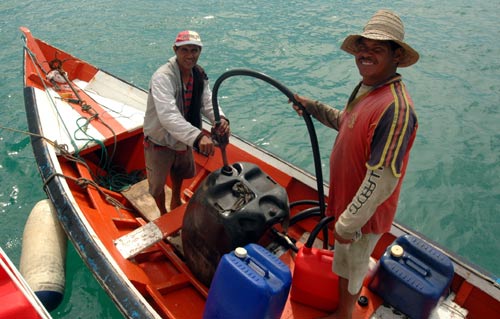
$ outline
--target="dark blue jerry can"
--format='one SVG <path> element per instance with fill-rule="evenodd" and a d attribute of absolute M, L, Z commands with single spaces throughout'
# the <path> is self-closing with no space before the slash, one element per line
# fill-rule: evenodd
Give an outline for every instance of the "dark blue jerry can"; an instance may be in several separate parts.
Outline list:
<path fill-rule="evenodd" d="M 235 318 L 244 319 L 266 318 L 271 319 L 276 319 L 280 318 L 288 297 L 292 278 L 290 270 L 282 261 L 260 245 L 251 243 L 243 247 L 239 247 L 222 257 L 217 267 L 209 292 L 203 315 L 203 319 L 231 319 Z"/>
<path fill-rule="evenodd" d="M 454 274 L 454 269 L 451 260 L 441 252 L 421 239 L 411 235 L 405 235 L 398 238 L 387 249 L 379 261 L 374 275 L 368 287 L 383 298 L 390 305 L 413 319 L 427 319 L 441 297 L 446 295 Z"/>

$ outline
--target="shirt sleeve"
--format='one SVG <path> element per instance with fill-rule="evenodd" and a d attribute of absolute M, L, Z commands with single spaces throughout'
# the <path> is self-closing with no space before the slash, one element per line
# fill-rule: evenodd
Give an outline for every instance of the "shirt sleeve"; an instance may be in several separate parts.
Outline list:
<path fill-rule="evenodd" d="M 374 171 L 368 169 L 364 179 L 354 198 L 344 211 L 339 217 L 335 225 L 336 232 L 345 239 L 355 239 L 358 231 L 365 225 L 375 212 L 378 206 L 386 200 L 394 191 L 400 178 L 395 177 L 387 167 L 382 167 Z"/>
<path fill-rule="evenodd" d="M 378 123 L 371 141 L 371 153 L 367 165 L 368 169 L 373 170 L 383 166 L 390 167 L 395 177 L 401 176 L 401 170 L 404 157 L 411 136 L 416 127 L 417 119 L 412 107 L 408 105 L 397 105 L 393 102 L 387 109 L 382 116 Z"/>
<path fill-rule="evenodd" d="M 319 121 L 326 126 L 334 129 L 338 131 L 339 129 L 339 123 L 342 112 L 333 107 L 319 101 L 314 101 L 313 103 L 309 103 L 304 106 L 307 112 Z"/>
<path fill-rule="evenodd" d="M 200 130 L 189 123 L 180 112 L 176 101 L 174 85 L 166 75 L 162 74 L 159 74 L 153 77 L 151 85 L 151 92 L 158 117 L 161 124 L 173 137 L 187 145 L 192 145 Z"/>

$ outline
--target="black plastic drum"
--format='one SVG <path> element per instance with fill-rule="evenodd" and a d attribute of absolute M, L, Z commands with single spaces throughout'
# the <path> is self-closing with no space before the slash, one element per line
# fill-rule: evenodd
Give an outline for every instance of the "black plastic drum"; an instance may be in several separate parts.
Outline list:
<path fill-rule="evenodd" d="M 188 266 L 193 273 L 202 283 L 209 286 L 213 277 L 219 261 L 223 255 L 240 246 L 242 247 L 250 243 L 257 243 L 270 228 L 274 224 L 282 222 L 289 219 L 289 206 L 287 192 L 256 165 L 244 162 L 239 162 L 231 165 L 232 173 L 222 169 L 213 172 L 203 181 L 189 202 L 184 217 L 182 231 L 182 240 L 184 255 Z"/>

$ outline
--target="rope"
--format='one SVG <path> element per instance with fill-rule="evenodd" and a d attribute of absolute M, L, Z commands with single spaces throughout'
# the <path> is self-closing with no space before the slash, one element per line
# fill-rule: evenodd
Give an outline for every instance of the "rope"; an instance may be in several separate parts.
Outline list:
<path fill-rule="evenodd" d="M 0 129 L 4 129 L 10 131 L 25 134 L 34 137 L 41 138 L 56 149 L 57 149 L 62 157 L 69 161 L 82 164 L 90 174 L 93 180 L 82 178 L 76 178 L 55 172 L 45 179 L 43 184 L 43 188 L 46 188 L 47 184 L 55 177 L 63 177 L 74 181 L 78 186 L 85 187 L 90 185 L 97 189 L 106 200 L 108 202 L 116 207 L 129 210 L 118 201 L 104 192 L 100 186 L 102 186 L 113 191 L 120 191 L 138 182 L 143 179 L 142 172 L 138 171 L 134 171 L 129 174 L 121 173 L 113 173 L 119 170 L 117 168 L 110 174 L 100 177 L 95 175 L 86 162 L 80 157 L 70 153 L 66 144 L 59 144 L 39 134 L 6 127 L 0 125 Z M 105 180 L 111 180 L 111 183 L 106 183 Z M 97 184 L 94 180 L 98 180 Z"/>
<path fill-rule="evenodd" d="M 49 92 L 49 89 L 46 84 L 40 70 L 47 76 L 48 74 L 39 62 L 35 55 L 26 45 L 26 37 L 25 40 L 25 44 L 24 48 L 33 63 L 39 67 L 35 68 L 38 76 L 41 80 L 48 98 L 51 102 L 53 107 L 56 111 L 63 124 L 65 130 L 74 148 L 76 156 L 91 143 L 95 143 L 99 145 L 101 150 L 100 160 L 97 166 L 105 172 L 108 172 L 116 152 L 117 142 L 117 137 L 112 127 L 100 118 L 99 113 L 90 105 L 86 103 L 82 99 L 72 83 L 67 77 L 62 67 L 64 61 L 62 61 L 56 58 L 52 61 L 48 63 L 51 68 L 59 71 L 59 74 L 62 76 L 77 98 L 76 102 L 80 105 L 82 110 L 91 115 L 87 117 L 82 116 L 76 120 L 77 128 L 72 135 L 70 133 L 55 103 L 54 98 Z M 109 155 L 108 152 L 103 142 L 94 138 L 87 133 L 88 125 L 94 120 L 98 121 L 102 124 L 111 132 L 114 140 L 113 145 L 113 149 Z M 78 147 L 75 141 L 87 141 L 79 149 Z M 114 189 L 122 189 L 131 184 L 125 184 L 127 185 L 113 186 Z M 129 181 L 133 182 L 137 181 L 137 175 Z M 79 132 L 83 134 L 83 138 L 78 136 Z M 57 87 L 57 83 L 54 81 L 50 81 Z M 122 176 L 121 180 L 125 180 Z"/>
<path fill-rule="evenodd" d="M 123 205 L 116 199 L 109 195 L 105 193 L 97 183 L 92 180 L 85 178 L 76 178 L 62 174 L 58 173 L 53 173 L 44 181 L 43 188 L 46 188 L 48 183 L 55 177 L 62 177 L 70 180 L 74 182 L 78 186 L 85 189 L 89 186 L 94 187 L 104 198 L 107 202 L 117 208 L 122 209 L 129 211 L 133 211 Z"/>
<path fill-rule="evenodd" d="M 90 185 L 94 187 L 105 199 L 109 203 L 116 207 L 121 209 L 130 210 L 126 207 L 122 205 L 119 201 L 105 193 L 97 183 L 92 180 L 85 178 L 76 178 L 59 173 L 53 173 L 45 179 L 43 184 L 43 188 L 46 188 L 48 183 L 55 177 L 62 177 L 74 181 L 76 185 L 85 188 Z M 0 126 L 0 128 L 14 132 L 21 133 L 35 137 L 38 137 L 43 139 L 55 148 L 58 149 L 63 157 L 70 161 L 77 162 L 83 164 L 87 169 L 94 179 L 94 175 L 85 161 L 79 157 L 74 156 L 70 153 L 68 151 L 67 145 L 58 143 L 47 138 L 39 134 L 32 133 L 27 131 L 23 131 L 16 129 Z"/>
<path fill-rule="evenodd" d="M 106 169 L 112 161 L 116 150 L 116 143 L 117 139 L 116 134 L 112 128 L 100 118 L 98 113 L 88 104 L 83 101 L 75 87 L 67 77 L 62 68 L 63 61 L 58 60 L 57 58 L 48 63 L 51 67 L 57 69 L 77 98 L 82 110 L 83 111 L 90 114 L 90 118 L 80 117 L 76 122 L 84 120 L 86 122 L 81 126 L 77 124 L 77 130 L 71 135 L 55 103 L 54 98 L 49 92 L 49 89 L 46 84 L 43 77 L 40 72 L 40 70 L 47 76 L 48 72 L 42 67 L 35 55 L 26 45 L 26 38 L 24 48 L 33 63 L 39 67 L 35 68 L 38 76 L 42 83 L 47 96 L 62 122 L 67 134 L 70 138 L 76 154 L 87 147 L 89 143 L 94 142 L 101 146 L 104 163 L 100 163 L 103 168 Z M 110 157 L 108 157 L 104 145 L 99 140 L 95 139 L 86 133 L 86 129 L 93 119 L 97 120 L 110 130 L 115 141 L 113 151 Z M 75 140 L 82 141 L 80 140 L 88 141 L 80 148 L 76 145 Z M 76 138 L 78 131 L 83 132 L 87 139 Z M 55 80 L 50 82 L 58 88 Z M 58 63 L 54 63 L 55 60 Z"/>
<path fill-rule="evenodd" d="M 255 198 L 255 194 L 252 191 L 248 186 L 241 182 L 238 182 L 233 185 L 232 190 L 234 195 L 239 198 L 234 202 L 234 203 L 230 209 L 233 212 L 238 211 L 245 205 L 253 199 Z"/>
<path fill-rule="evenodd" d="M 61 120 L 68 136 L 71 136 L 68 129 L 64 123 L 65 123 L 57 107 L 54 100 L 50 94 L 49 89 L 46 85 L 44 79 L 41 75 L 39 70 L 43 71 L 46 76 L 48 74 L 47 73 L 43 68 L 38 61 L 35 54 L 26 46 L 26 38 L 24 38 L 25 42 L 24 49 L 27 53 L 33 63 L 39 67 L 35 68 L 38 76 L 40 78 L 42 85 L 43 83 L 44 90 L 48 98 L 51 102 L 53 107 L 56 111 L 58 116 Z M 71 138 L 71 142 L 75 150 L 79 149 L 78 148 L 75 142 Z"/>
<path fill-rule="evenodd" d="M 57 70 L 71 89 L 77 98 L 75 102 L 80 105 L 82 111 L 91 115 L 88 117 L 83 116 L 77 119 L 77 130 L 71 135 L 56 105 L 55 99 L 50 92 L 52 89 L 47 86 L 45 79 L 49 80 L 56 91 L 60 90 L 57 82 L 52 79 L 47 79 L 48 73 L 41 64 L 36 56 L 27 46 L 27 40 L 24 36 L 24 50 L 32 63 L 38 67 L 34 68 L 39 79 L 43 86 L 46 95 L 61 122 L 62 122 L 67 135 L 69 137 L 75 151 L 74 155 L 69 152 L 67 144 L 59 144 L 39 134 L 19 130 L 0 126 L 0 128 L 44 139 L 49 144 L 59 151 L 60 155 L 67 160 L 84 165 L 92 179 L 82 178 L 76 178 L 59 173 L 52 174 L 45 179 L 42 188 L 46 188 L 48 183 L 55 177 L 62 177 L 73 181 L 77 185 L 83 188 L 90 186 L 94 187 L 104 198 L 109 203 L 119 209 L 131 210 L 122 205 L 119 201 L 105 193 L 101 188 L 100 185 L 114 191 L 115 190 L 119 191 L 143 179 L 142 172 L 138 171 L 131 172 L 128 176 L 124 172 L 117 173 L 117 168 L 110 170 L 111 163 L 116 152 L 117 142 L 117 136 L 111 126 L 101 119 L 98 113 L 88 104 L 82 99 L 77 90 L 72 83 L 67 77 L 62 67 L 64 61 L 57 59 L 57 52 L 55 58 L 48 63 L 51 70 Z M 88 127 L 92 120 L 100 121 L 112 134 L 114 140 L 112 152 L 110 157 L 103 142 L 94 138 L 87 133 Z M 92 142 L 100 145 L 101 153 L 100 160 L 97 166 L 103 172 L 107 175 L 103 176 L 98 172 L 94 173 L 85 161 L 79 155 L 80 151 L 84 149 Z M 83 141 L 88 141 L 79 149 L 75 141 Z M 78 132 L 83 132 L 84 139 L 77 137 Z"/>
<path fill-rule="evenodd" d="M 27 135 L 44 139 L 45 141 L 54 147 L 58 149 L 63 153 L 72 154 L 68 152 L 68 148 L 66 144 L 59 144 L 55 141 L 53 141 L 39 134 L 34 133 L 30 132 L 7 127 L 0 125 L 0 129 L 2 129 L 10 131 Z"/>

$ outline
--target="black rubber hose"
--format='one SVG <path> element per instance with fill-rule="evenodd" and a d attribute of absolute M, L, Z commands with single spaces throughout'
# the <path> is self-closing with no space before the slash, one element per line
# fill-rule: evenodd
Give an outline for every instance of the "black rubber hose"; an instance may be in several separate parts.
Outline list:
<path fill-rule="evenodd" d="M 214 110 L 215 124 L 219 126 L 220 120 L 218 97 L 218 93 L 219 87 L 223 81 L 230 77 L 237 76 L 248 76 L 260 79 L 272 85 L 282 92 L 293 104 L 298 105 L 303 112 L 303 117 L 307 127 L 310 138 L 313 153 L 318 193 L 318 198 L 321 218 L 325 216 L 325 206 L 324 195 L 323 178 L 321 166 L 321 162 L 317 137 L 312 120 L 309 114 L 305 109 L 303 105 L 297 101 L 290 90 L 278 81 L 260 72 L 248 69 L 233 69 L 222 74 L 216 81 L 213 87 L 212 96 L 212 102 Z M 325 227 L 324 232 L 324 236 L 327 240 L 327 232 Z"/>
<path fill-rule="evenodd" d="M 324 217 L 321 214 L 319 206 L 315 206 L 317 207 L 312 207 L 299 212 L 291 218 L 290 217 L 289 226 L 291 226 L 303 220 L 313 217 Z"/>
<path fill-rule="evenodd" d="M 299 200 L 294 202 L 293 202 L 289 204 L 289 207 L 292 208 L 296 206 L 305 205 L 318 205 L 319 203 L 318 201 L 312 200 Z"/>
<path fill-rule="evenodd" d="M 326 225 L 334 220 L 334 216 L 326 216 L 328 217 L 323 217 L 320 221 L 312 231 L 308 239 L 305 244 L 306 247 L 311 248 L 313 245 L 316 238 L 318 234 L 322 228 L 324 232 L 327 228 Z M 323 242 L 323 246 L 325 249 L 325 244 L 328 245 L 328 241 L 326 238 Z"/>

